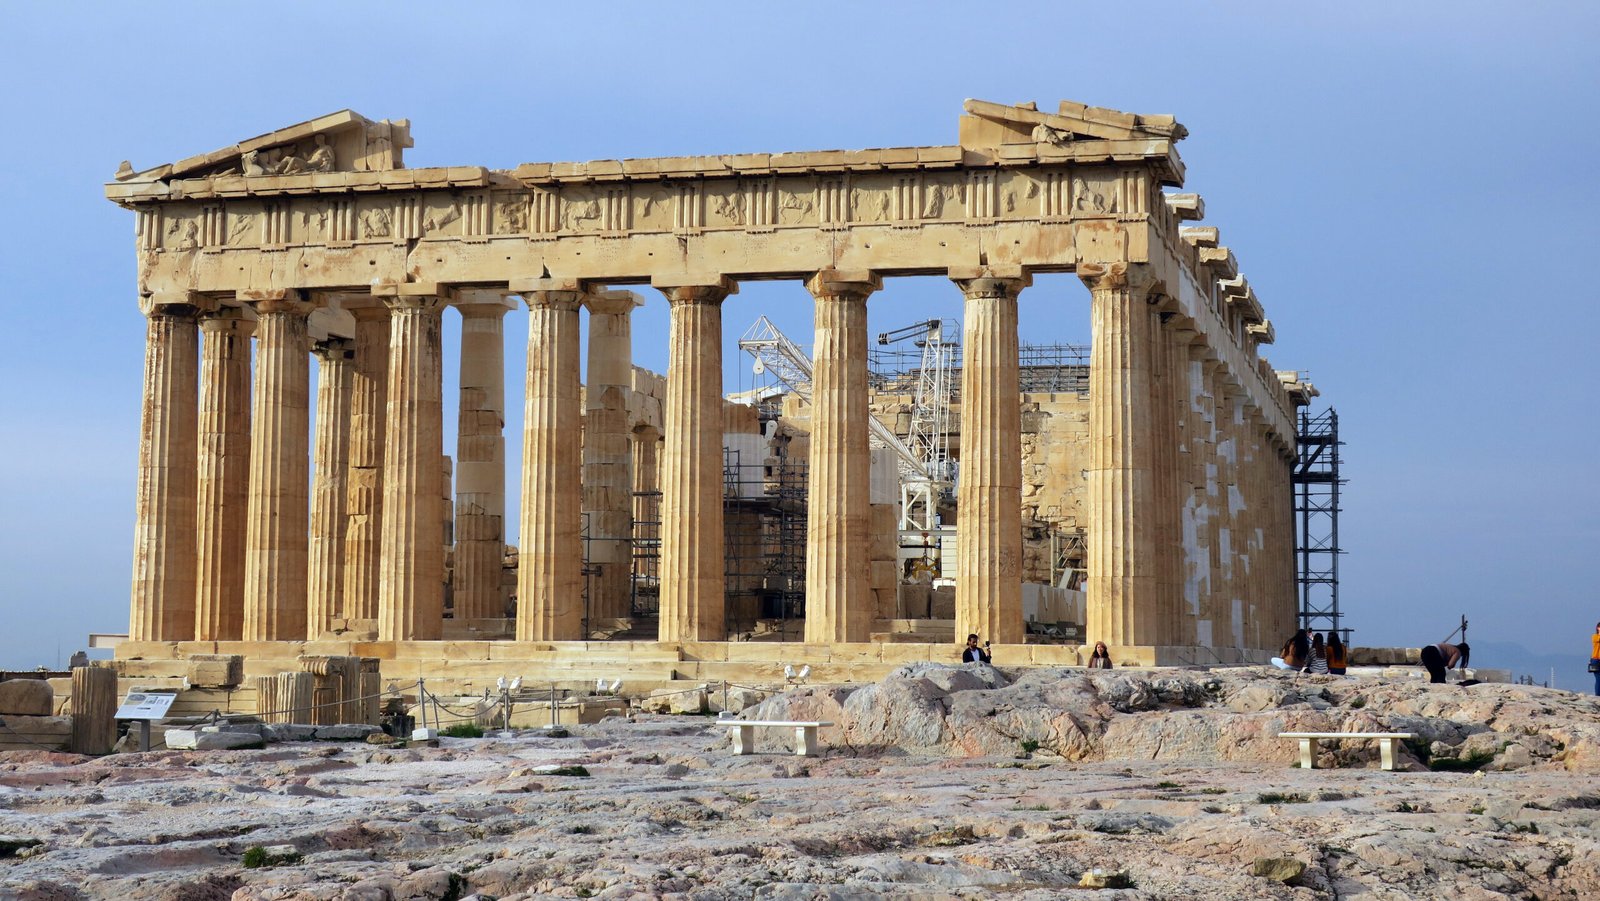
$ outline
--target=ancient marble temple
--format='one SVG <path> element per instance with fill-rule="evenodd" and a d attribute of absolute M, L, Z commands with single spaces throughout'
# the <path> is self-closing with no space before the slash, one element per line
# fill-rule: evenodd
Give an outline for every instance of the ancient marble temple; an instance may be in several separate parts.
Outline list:
<path fill-rule="evenodd" d="M 626 538 L 637 458 L 658 459 L 661 500 L 659 643 L 682 650 L 724 640 L 722 421 L 723 302 L 749 279 L 802 282 L 815 304 L 815 384 L 810 453 L 805 635 L 808 646 L 859 647 L 874 629 L 866 594 L 867 304 L 886 276 L 941 275 L 964 300 L 956 635 L 979 632 L 1000 647 L 1025 645 L 1020 592 L 1018 313 L 1036 273 L 1075 273 L 1085 286 L 1092 331 L 1086 635 L 1123 647 L 1273 648 L 1295 626 L 1290 471 L 1295 444 L 1293 408 L 1314 390 L 1260 357 L 1274 330 L 1216 227 L 1202 226 L 1202 199 L 1184 192 L 1178 121 L 1063 102 L 1053 111 L 967 100 L 954 145 L 528 164 L 507 171 L 468 166 L 406 168 L 410 124 L 338 112 L 171 164 L 137 172 L 125 162 L 105 194 L 136 214 L 137 295 L 147 323 L 130 638 L 120 656 L 165 648 L 267 654 L 266 644 L 351 639 L 358 652 L 389 659 L 431 642 L 431 658 L 447 660 L 444 557 L 455 619 L 506 617 L 499 584 L 505 539 L 503 321 L 515 302 L 529 313 L 520 496 L 514 637 L 479 659 L 583 639 L 581 516 L 608 537 Z M 667 394 L 659 434 L 635 434 L 624 406 L 633 340 L 668 342 Z M 442 375 L 448 350 L 461 367 L 457 459 L 443 458 Z M 629 335 L 635 288 L 670 304 L 669 336 Z M 461 320 L 459 349 L 442 347 L 441 320 L 452 307 Z M 589 317 L 589 372 L 579 373 L 579 316 Z M 591 604 L 616 606 L 617 585 L 589 584 Z"/>

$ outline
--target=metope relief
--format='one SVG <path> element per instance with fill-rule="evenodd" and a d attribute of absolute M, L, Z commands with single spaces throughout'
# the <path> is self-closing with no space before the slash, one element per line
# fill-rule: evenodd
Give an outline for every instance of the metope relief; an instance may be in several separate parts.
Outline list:
<path fill-rule="evenodd" d="M 521 235 L 527 233 L 529 221 L 529 200 L 528 195 L 500 193 L 494 195 L 493 224 L 493 233 L 499 235 Z"/>
<path fill-rule="evenodd" d="M 918 218 L 926 220 L 960 219 L 961 188 L 963 183 L 956 176 L 923 174 L 922 181 L 921 211 Z"/>
<path fill-rule="evenodd" d="M 705 191 L 706 225 L 713 227 L 743 227 L 747 220 L 744 199 L 736 182 L 717 182 L 708 185 Z"/>
<path fill-rule="evenodd" d="M 798 188 L 790 181 L 776 188 L 777 222 L 782 225 L 810 225 L 816 223 L 816 193 L 815 189 Z"/>
<path fill-rule="evenodd" d="M 850 222 L 888 222 L 894 218 L 893 198 L 891 189 L 877 180 L 860 179 L 854 182 L 850 194 Z"/>
<path fill-rule="evenodd" d="M 447 200 L 431 198 L 423 208 L 421 223 L 421 232 L 423 237 L 444 237 L 459 236 L 463 234 L 462 223 L 466 215 L 465 206 L 461 198 L 452 197 Z"/>
<path fill-rule="evenodd" d="M 630 220 L 634 227 L 642 231 L 669 231 L 673 228 L 672 193 L 660 182 L 641 182 L 633 185 L 630 195 L 631 216 Z"/>
<path fill-rule="evenodd" d="M 603 225 L 602 204 L 594 189 L 579 187 L 563 187 L 561 199 L 560 230 L 567 232 L 590 232 L 602 230 Z"/>
<path fill-rule="evenodd" d="M 1115 176 L 1090 176 L 1078 175 L 1073 180 L 1072 213 L 1079 215 L 1113 214 L 1120 211 L 1118 200 L 1120 179 Z"/>

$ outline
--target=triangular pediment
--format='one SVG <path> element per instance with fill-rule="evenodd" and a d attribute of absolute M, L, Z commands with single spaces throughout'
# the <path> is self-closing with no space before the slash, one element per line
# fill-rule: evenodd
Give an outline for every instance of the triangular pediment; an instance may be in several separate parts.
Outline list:
<path fill-rule="evenodd" d="M 402 150 L 412 146 L 408 119 L 373 121 L 347 109 L 262 134 L 220 149 L 138 172 L 125 162 L 116 174 L 117 182 L 144 182 L 171 179 L 195 179 L 218 175 L 267 176 L 325 172 L 385 171 L 403 168 Z"/>
<path fill-rule="evenodd" d="M 961 146 L 974 150 L 995 150 L 1005 145 L 1034 143 L 1061 146 L 1077 141 L 1177 141 L 1187 136 L 1187 130 L 1170 115 L 1139 115 L 1062 100 L 1056 113 L 1040 111 L 1034 103 L 1008 105 L 969 99 L 963 104 L 966 115 L 962 117 Z"/>

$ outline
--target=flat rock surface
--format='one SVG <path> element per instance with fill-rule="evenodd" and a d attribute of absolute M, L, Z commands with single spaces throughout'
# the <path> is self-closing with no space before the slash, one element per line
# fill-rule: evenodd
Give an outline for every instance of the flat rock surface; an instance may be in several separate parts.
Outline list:
<path fill-rule="evenodd" d="M 1388 687 L 1337 685 L 1248 673 L 1120 672 L 1098 690 L 1076 673 L 973 678 L 940 672 L 914 691 L 932 706 L 887 705 L 865 695 L 820 758 L 729 754 L 729 737 L 708 718 L 666 715 L 611 719 L 553 739 L 531 729 L 510 738 L 442 739 L 438 748 L 295 743 L 254 750 L 120 754 L 98 759 L 40 752 L 0 754 L 0 899 L 400 899 L 577 897 L 719 899 L 976 898 L 1412 899 L 1589 898 L 1600 881 L 1600 780 L 1548 735 L 1588 735 L 1600 708 L 1572 694 L 1525 687 L 1454 687 L 1407 687 L 1408 713 L 1444 751 L 1487 748 L 1478 771 L 1430 771 L 1409 751 L 1410 772 L 1380 772 L 1370 743 L 1328 753 L 1328 769 L 1292 769 L 1293 741 L 1254 739 L 1251 752 L 1217 753 L 1216 741 L 1273 710 L 1286 722 L 1339 712 L 1393 726 L 1374 700 Z M 986 705 L 1012 730 L 1052 722 L 1061 742 L 964 736 Z M 1451 733 L 1448 713 L 1481 704 L 1485 715 Z M 1099 870 L 1127 888 L 1078 889 L 1083 875 Z M 812 687 L 786 696 L 794 713 L 831 691 Z M 1526 742 L 1513 769 L 1494 769 L 1514 735 Z M 914 747 L 865 740 L 874 735 L 920 735 Z M 245 868 L 247 851 L 270 848 L 271 866 Z M 1510 717 L 1519 704 L 1532 719 L 1515 732 Z M 1072 697 L 1108 708 L 1097 721 Z M 590 776 L 560 775 L 556 768 L 582 767 Z M 1077 732 L 1065 729 L 1061 716 L 1079 716 Z M 1366 701 L 1350 710 L 1353 687 Z"/>

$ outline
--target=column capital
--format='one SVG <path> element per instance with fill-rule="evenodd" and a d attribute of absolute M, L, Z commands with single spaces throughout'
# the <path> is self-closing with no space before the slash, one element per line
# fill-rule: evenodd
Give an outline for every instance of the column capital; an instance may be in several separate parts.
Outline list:
<path fill-rule="evenodd" d="M 312 342 L 312 352 L 322 361 L 349 360 L 354 358 L 354 340 L 335 336 L 331 336 L 328 338 Z"/>
<path fill-rule="evenodd" d="M 666 276 L 652 276 L 651 285 L 665 295 L 670 303 L 721 303 L 727 296 L 738 293 L 738 285 L 735 280 L 719 274 L 697 274 Z"/>
<path fill-rule="evenodd" d="M 660 441 L 663 437 L 663 433 L 661 429 L 653 425 L 646 424 L 642 424 L 634 427 L 631 433 L 634 441 L 644 442 L 649 441 Z"/>
<path fill-rule="evenodd" d="M 1151 267 L 1145 264 L 1133 264 L 1125 262 L 1108 263 L 1081 263 L 1077 269 L 1078 276 L 1091 291 L 1124 290 L 1138 294 L 1149 293 L 1158 282 Z"/>
<path fill-rule="evenodd" d="M 863 299 L 882 288 L 882 281 L 880 276 L 869 270 L 843 270 L 830 268 L 818 271 L 806 280 L 805 284 L 808 291 L 816 298 L 829 297 L 855 297 Z"/>
<path fill-rule="evenodd" d="M 949 267 L 947 275 L 967 297 L 1015 297 L 1025 288 L 1031 285 L 1031 276 L 1020 265 L 997 264 L 991 265 Z"/>
<path fill-rule="evenodd" d="M 236 292 L 236 299 L 241 303 L 249 306 L 258 313 L 284 313 L 300 317 L 309 317 L 315 306 L 307 292 L 297 289 L 251 289 Z"/>
<path fill-rule="evenodd" d="M 470 288 L 455 290 L 452 304 L 462 316 L 480 318 L 502 316 L 517 305 L 507 290 Z"/>
<path fill-rule="evenodd" d="M 628 314 L 634 309 L 643 305 L 643 301 L 635 292 L 623 290 L 589 292 L 582 301 L 591 314 L 618 315 Z"/>
<path fill-rule="evenodd" d="M 159 315 L 179 317 L 193 316 L 216 308 L 216 302 L 199 292 L 185 291 L 159 292 L 141 296 L 140 301 L 141 310 L 148 318 Z"/>
<path fill-rule="evenodd" d="M 390 314 L 389 306 L 375 298 L 368 302 L 357 305 L 346 305 L 344 308 L 357 322 L 387 320 Z"/>
<path fill-rule="evenodd" d="M 246 315 L 245 310 L 239 307 L 218 307 L 200 314 L 200 327 L 203 333 L 210 335 L 219 335 L 230 334 L 240 336 L 250 336 L 255 330 L 255 321 Z"/>

